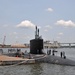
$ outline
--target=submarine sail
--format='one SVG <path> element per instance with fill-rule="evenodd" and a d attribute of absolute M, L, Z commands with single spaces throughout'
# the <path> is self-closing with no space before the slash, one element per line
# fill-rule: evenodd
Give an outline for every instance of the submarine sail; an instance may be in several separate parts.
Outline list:
<path fill-rule="evenodd" d="M 30 53 L 33 54 L 43 54 L 42 49 L 43 51 L 43 40 L 39 35 L 39 28 L 38 30 L 36 25 L 35 37 L 35 39 L 30 40 Z"/>

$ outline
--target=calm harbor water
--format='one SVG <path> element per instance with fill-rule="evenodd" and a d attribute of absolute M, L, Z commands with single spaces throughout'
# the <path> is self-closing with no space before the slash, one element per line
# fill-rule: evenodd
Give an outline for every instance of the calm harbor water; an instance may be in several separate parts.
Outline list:
<path fill-rule="evenodd" d="M 34 64 L 24 65 L 10 66 L 0 66 L 0 75 L 75 75 L 75 66 L 66 66 L 53 64 L 45 63 L 37 63 L 39 64 Z M 66 55 L 66 57 L 70 59 L 75 60 L 75 48 L 59 48 L 61 49 L 56 49 L 58 52 L 54 55 L 59 56 L 60 56 L 60 52 L 63 51 L 65 51 Z M 27 49 L 22 48 L 21 50 L 24 52 L 26 50 L 29 52 L 29 49 Z M 4 51 L 5 53 L 9 50 L 5 48 L 5 49 L 2 50 Z M 47 51 L 45 48 L 44 52 L 46 53 Z"/>

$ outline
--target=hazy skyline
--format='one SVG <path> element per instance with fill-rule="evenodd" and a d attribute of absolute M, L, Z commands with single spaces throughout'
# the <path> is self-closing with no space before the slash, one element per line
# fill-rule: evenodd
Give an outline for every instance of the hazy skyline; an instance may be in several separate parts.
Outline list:
<path fill-rule="evenodd" d="M 36 24 L 40 30 L 40 37 L 42 34 L 42 38 L 45 40 L 49 40 L 52 41 L 54 40 L 60 42 L 75 42 L 75 32 L 74 34 L 75 30 L 75 1 L 73 0 L 0 0 L 0 42 L 2 45 L 4 36 L 6 36 L 6 38 L 5 43 L 8 44 L 20 43 L 24 44 L 25 43 L 29 43 L 30 39 L 34 39 L 35 29 Z"/>

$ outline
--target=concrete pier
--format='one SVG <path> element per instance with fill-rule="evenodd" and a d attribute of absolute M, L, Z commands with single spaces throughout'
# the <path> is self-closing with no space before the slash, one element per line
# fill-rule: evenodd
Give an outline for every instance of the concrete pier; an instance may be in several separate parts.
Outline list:
<path fill-rule="evenodd" d="M 27 58 L 23 59 L 25 58 L 15 57 L 11 57 L 3 55 L 0 55 L 0 65 L 13 65 L 17 64 L 15 65 L 26 64 L 30 64 L 35 63 L 35 60 L 33 59 L 25 59 Z"/>

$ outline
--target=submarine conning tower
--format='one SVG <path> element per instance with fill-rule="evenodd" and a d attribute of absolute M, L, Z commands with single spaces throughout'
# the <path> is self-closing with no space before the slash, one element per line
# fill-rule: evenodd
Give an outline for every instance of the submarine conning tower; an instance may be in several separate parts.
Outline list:
<path fill-rule="evenodd" d="M 33 54 L 43 54 L 42 50 L 43 48 L 43 40 L 39 35 L 39 28 L 38 30 L 36 25 L 35 37 L 35 39 L 30 40 L 30 53 Z"/>

